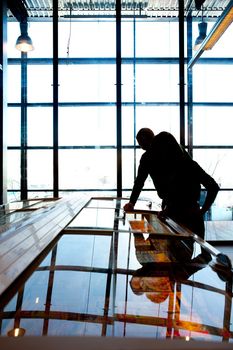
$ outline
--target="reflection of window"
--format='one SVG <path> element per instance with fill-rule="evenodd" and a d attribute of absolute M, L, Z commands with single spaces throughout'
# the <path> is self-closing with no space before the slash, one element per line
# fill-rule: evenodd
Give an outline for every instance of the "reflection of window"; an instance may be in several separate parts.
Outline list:
<path fill-rule="evenodd" d="M 49 320 L 48 335 L 51 336 L 85 336 L 89 335 L 94 336 L 101 336 L 102 332 L 102 324 L 85 322 L 78 321 L 56 320 Z"/>
<path fill-rule="evenodd" d="M 215 258 L 211 259 L 211 264 L 196 263 L 202 248 L 195 242 L 191 260 L 179 260 L 179 255 L 170 255 L 174 240 L 170 248 L 162 236 L 137 232 L 133 234 L 129 229 L 131 220 L 150 222 L 159 233 L 171 234 L 170 228 L 162 226 L 154 214 L 150 215 L 141 212 L 127 213 L 124 220 L 119 220 L 126 200 L 94 198 L 88 202 L 66 228 L 56 244 L 42 261 L 39 267 L 34 266 L 35 270 L 25 283 L 20 285 L 17 293 L 6 306 L 2 305 L 0 325 L 0 334 L 4 335 L 17 325 L 27 330 L 25 335 L 86 335 L 130 337 L 150 337 L 156 339 L 174 338 L 216 341 L 231 340 L 230 328 L 231 290 L 231 278 L 228 279 L 224 272 L 214 268 Z M 111 224 L 99 229 L 99 223 L 103 221 Z M 161 251 L 166 260 L 157 259 Z M 84 223 L 83 227 L 76 227 L 80 224 L 79 216 Z M 44 203 L 38 203 L 34 206 L 42 207 Z M 11 292 L 5 296 L 11 298 Z M 21 279 L 24 283 L 26 275 Z M 141 208 L 146 204 L 141 202 Z M 184 248 L 183 243 L 180 249 Z"/>
<path fill-rule="evenodd" d="M 106 268 L 108 268 L 110 249 L 110 245 L 111 237 L 107 236 L 81 235 L 67 235 L 69 234 L 63 236 L 59 241 L 57 248 L 56 261 L 56 265 L 72 265 L 89 267 L 92 266 Z M 78 220 L 74 219 L 70 227 L 77 226 L 81 226 L 79 218 L 83 213 L 83 211 L 87 213 L 85 217 L 85 226 L 96 227 L 95 222 L 92 221 L 90 216 L 90 222 L 88 219 L 91 214 L 91 209 L 85 209 L 78 215 L 77 219 Z M 113 216 L 111 222 L 111 228 L 113 225 Z M 106 212 L 105 217 L 106 219 Z M 96 215 L 95 218 L 96 221 Z"/>
<path fill-rule="evenodd" d="M 51 311 L 61 311 L 81 313 L 96 314 L 103 315 L 104 302 L 106 287 L 106 274 L 96 273 L 91 273 L 80 271 L 56 271 L 55 273 L 53 285 L 53 291 L 51 305 Z"/>
<path fill-rule="evenodd" d="M 26 330 L 28 336 L 32 335 L 33 336 L 39 336 L 43 334 L 43 330 L 44 320 L 42 319 L 32 319 L 34 318 L 26 319 L 22 318 L 20 324 L 20 326 Z"/>
<path fill-rule="evenodd" d="M 22 307 L 23 310 L 44 310 L 46 302 L 47 287 L 48 285 L 49 271 L 35 271 L 34 273 L 25 285 L 24 289 Z"/>

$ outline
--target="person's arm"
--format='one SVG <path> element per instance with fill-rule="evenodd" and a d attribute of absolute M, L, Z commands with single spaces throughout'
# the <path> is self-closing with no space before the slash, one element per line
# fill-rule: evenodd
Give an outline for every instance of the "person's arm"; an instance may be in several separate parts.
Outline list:
<path fill-rule="evenodd" d="M 124 209 L 126 211 L 130 211 L 134 209 L 134 206 L 137 201 L 138 198 L 144 185 L 146 179 L 148 175 L 148 171 L 145 160 L 142 156 L 138 169 L 138 171 L 131 194 L 129 202 L 125 204 Z"/>
<path fill-rule="evenodd" d="M 209 210 L 213 203 L 215 199 L 220 188 L 219 186 L 213 178 L 208 174 L 195 162 L 195 165 L 199 168 L 200 180 L 201 184 L 205 187 L 207 194 L 201 209 L 201 212 L 203 215 Z"/>

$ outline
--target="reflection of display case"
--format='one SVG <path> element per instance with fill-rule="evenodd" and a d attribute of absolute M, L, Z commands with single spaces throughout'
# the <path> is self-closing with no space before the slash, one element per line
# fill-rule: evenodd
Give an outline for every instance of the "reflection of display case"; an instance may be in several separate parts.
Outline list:
<path fill-rule="evenodd" d="M 24 212 L 25 216 L 16 220 L 6 220 L 2 228 L 0 238 L 0 261 L 1 311 L 0 330 L 2 336 L 9 335 L 17 329 L 18 335 L 30 336 L 34 335 L 87 336 L 139 337 L 159 339 L 201 340 L 215 342 L 233 342 L 232 315 L 232 267 L 224 267 L 216 258 L 218 252 L 211 246 L 169 219 L 164 222 L 157 218 L 157 206 L 148 207 L 146 202 L 138 201 L 137 207 L 132 213 L 124 213 L 123 207 L 127 200 L 119 198 L 91 198 L 81 197 L 77 198 L 47 200 L 46 202 L 29 203 L 25 212 L 25 205 L 17 205 L 15 210 Z M 1 214 L 2 218 L 17 213 L 13 210 Z"/>

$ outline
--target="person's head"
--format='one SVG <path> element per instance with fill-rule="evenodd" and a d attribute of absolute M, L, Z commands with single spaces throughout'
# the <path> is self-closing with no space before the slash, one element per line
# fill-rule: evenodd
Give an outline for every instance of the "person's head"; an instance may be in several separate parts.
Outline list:
<path fill-rule="evenodd" d="M 152 141 L 154 137 L 154 134 L 152 130 L 148 128 L 143 128 L 138 131 L 136 138 L 138 142 L 138 143 L 143 150 L 148 150 L 150 148 Z"/>
<path fill-rule="evenodd" d="M 151 301 L 155 303 L 161 303 L 165 301 L 172 292 L 173 287 L 169 277 L 167 276 L 154 277 L 146 276 L 133 276 L 130 281 L 130 286 L 134 294 L 139 295 L 143 295 L 144 293 L 146 297 Z"/>

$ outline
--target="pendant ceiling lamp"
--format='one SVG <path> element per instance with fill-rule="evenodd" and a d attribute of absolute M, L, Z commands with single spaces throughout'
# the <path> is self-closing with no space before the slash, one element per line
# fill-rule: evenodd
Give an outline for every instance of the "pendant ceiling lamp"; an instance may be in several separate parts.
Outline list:
<path fill-rule="evenodd" d="M 27 21 L 25 21 L 20 23 L 20 28 L 21 34 L 18 38 L 15 45 L 16 49 L 17 49 L 22 52 L 28 52 L 34 50 L 34 47 L 31 39 L 28 34 L 28 25 Z"/>

